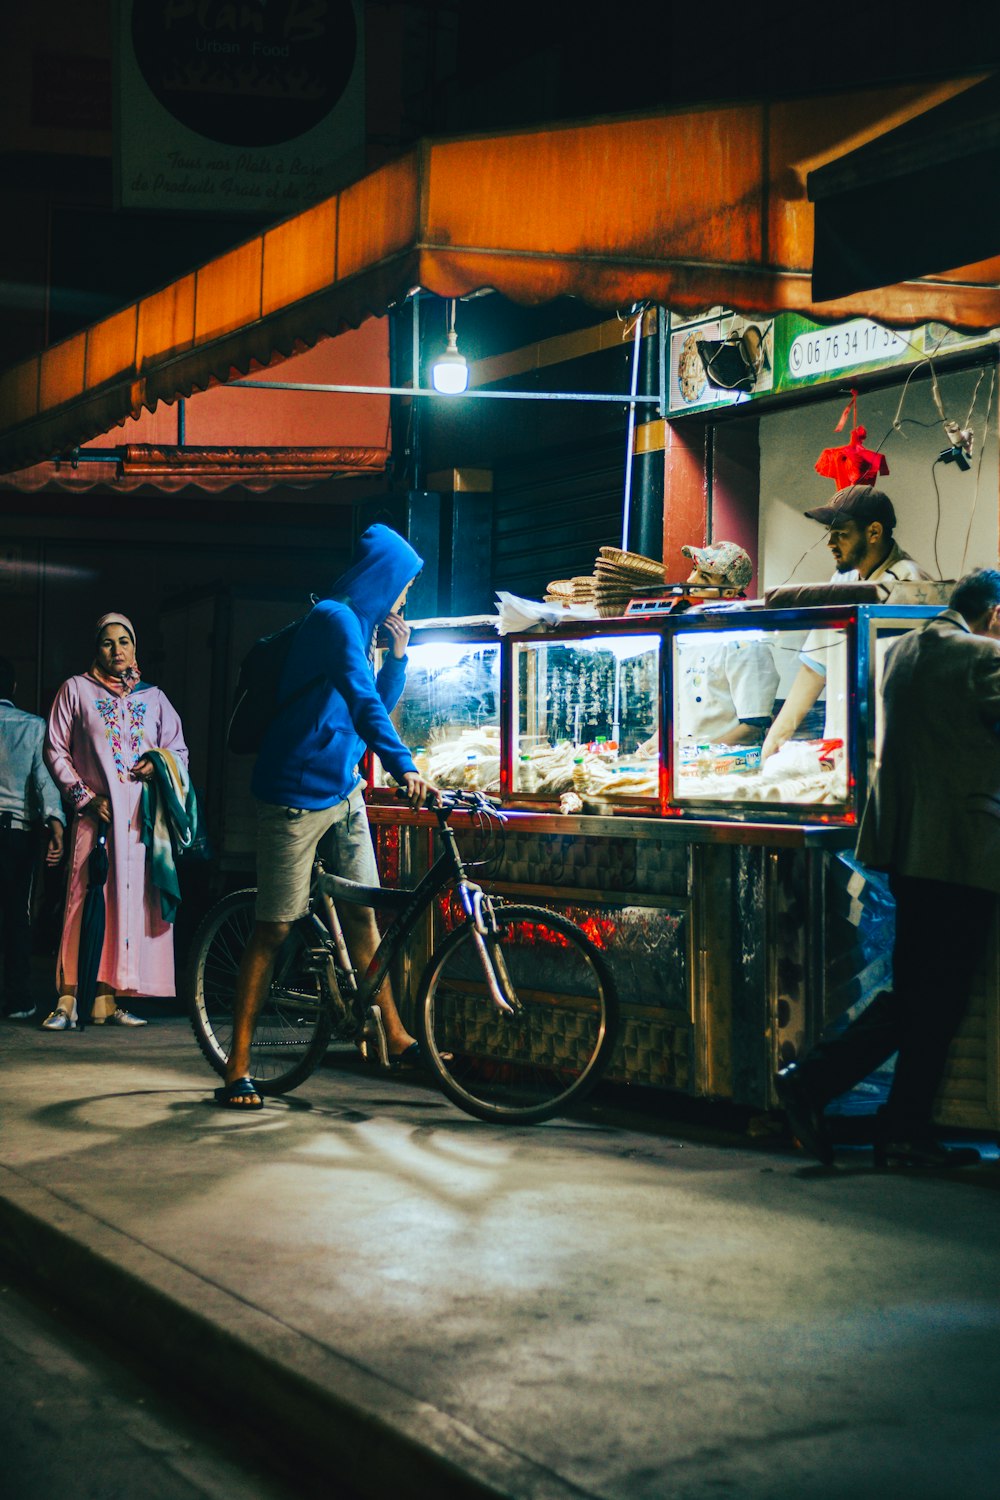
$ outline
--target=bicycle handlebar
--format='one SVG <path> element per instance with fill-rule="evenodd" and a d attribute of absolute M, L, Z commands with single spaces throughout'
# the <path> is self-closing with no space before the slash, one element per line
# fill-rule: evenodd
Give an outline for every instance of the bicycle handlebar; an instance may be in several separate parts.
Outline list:
<path fill-rule="evenodd" d="M 437 792 L 438 802 L 425 801 L 423 806 L 432 811 L 445 811 L 449 813 L 460 810 L 483 811 L 499 810 L 502 804 L 499 799 L 475 790 L 448 790 L 442 789 Z M 404 802 L 408 800 L 405 788 L 396 787 L 396 799 Z"/>

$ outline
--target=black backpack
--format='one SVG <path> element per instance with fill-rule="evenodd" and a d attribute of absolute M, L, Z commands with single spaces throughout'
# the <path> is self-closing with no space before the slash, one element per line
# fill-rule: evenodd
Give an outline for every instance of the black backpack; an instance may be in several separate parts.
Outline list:
<path fill-rule="evenodd" d="M 235 693 L 234 704 L 227 731 L 227 748 L 236 755 L 254 754 L 258 752 L 268 727 L 278 712 L 310 690 L 324 674 L 318 674 L 281 701 L 278 696 L 281 678 L 295 638 L 309 614 L 296 619 L 270 635 L 259 638 L 249 650 L 241 663 Z"/>

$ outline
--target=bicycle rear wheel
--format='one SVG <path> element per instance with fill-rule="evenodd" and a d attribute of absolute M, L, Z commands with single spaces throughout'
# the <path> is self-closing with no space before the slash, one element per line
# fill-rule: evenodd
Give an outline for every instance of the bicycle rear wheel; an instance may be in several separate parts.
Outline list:
<path fill-rule="evenodd" d="M 325 974 L 311 970 L 309 950 L 302 934 L 294 927 L 277 957 L 271 987 L 259 1014 L 251 1050 L 250 1077 L 260 1094 L 281 1094 L 294 1088 L 315 1070 L 331 1041 L 332 1021 Z M 243 890 L 229 894 L 208 913 L 194 937 L 186 985 L 189 1016 L 200 1049 L 212 1068 L 223 1076 L 232 1042 L 234 990 L 239 963 L 254 926 L 255 891 Z"/>
<path fill-rule="evenodd" d="M 541 907 L 496 905 L 498 935 L 486 943 L 495 971 L 505 968 L 515 1005 L 512 1015 L 500 1008 L 492 997 L 470 923 L 454 930 L 432 956 L 423 977 L 416 1007 L 420 1044 L 448 1097 L 465 1111 L 489 1122 L 525 1124 L 546 1120 L 581 1102 L 600 1077 L 612 1053 L 617 1034 L 618 1002 L 613 980 L 601 952 L 570 919 Z"/>

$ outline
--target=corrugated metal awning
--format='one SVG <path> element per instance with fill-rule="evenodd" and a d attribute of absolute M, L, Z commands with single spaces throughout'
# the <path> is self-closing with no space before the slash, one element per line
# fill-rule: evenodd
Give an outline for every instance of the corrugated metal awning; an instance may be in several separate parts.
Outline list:
<path fill-rule="evenodd" d="M 980 278 L 988 269 L 982 262 L 1000 249 L 1000 203 L 994 190 L 1000 166 L 1000 77 L 991 77 L 809 174 L 807 188 L 816 206 L 812 292 L 818 297 L 839 297 L 962 264 Z M 994 282 L 1000 281 L 1000 260 L 993 258 L 988 274 Z"/>
<path fill-rule="evenodd" d="M 935 320 L 970 331 L 1000 325 L 996 266 L 935 280 L 919 280 L 816 305 L 812 300 L 813 210 L 806 194 L 807 173 L 969 87 L 975 78 L 937 85 L 851 92 L 826 99 L 731 105 L 468 139 L 428 142 L 326 200 L 0 375 L 0 473 L 56 455 L 161 402 L 250 373 L 386 310 L 418 285 L 447 298 L 489 287 L 524 305 L 570 294 L 604 310 L 646 301 L 693 313 L 721 303 L 740 311 L 771 314 L 791 308 L 822 321 L 864 315 L 897 327 Z"/>

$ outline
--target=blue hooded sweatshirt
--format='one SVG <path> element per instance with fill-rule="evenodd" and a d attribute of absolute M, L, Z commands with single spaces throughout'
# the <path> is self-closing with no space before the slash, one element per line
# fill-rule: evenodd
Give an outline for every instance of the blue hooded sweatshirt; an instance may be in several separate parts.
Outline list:
<path fill-rule="evenodd" d="M 284 700 L 321 673 L 320 680 L 281 710 L 266 732 L 253 770 L 252 793 L 264 802 L 295 808 L 323 809 L 345 799 L 360 782 L 357 766 L 367 744 L 397 782 L 417 768 L 388 717 L 404 687 L 406 660 L 387 654 L 376 681 L 369 653 L 375 632 L 407 584 L 422 570 L 422 559 L 399 534 L 379 523 L 368 528 L 360 538 L 351 567 L 330 587 L 329 596 L 317 602 L 297 633 L 280 683 L 279 698 Z"/>

